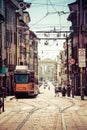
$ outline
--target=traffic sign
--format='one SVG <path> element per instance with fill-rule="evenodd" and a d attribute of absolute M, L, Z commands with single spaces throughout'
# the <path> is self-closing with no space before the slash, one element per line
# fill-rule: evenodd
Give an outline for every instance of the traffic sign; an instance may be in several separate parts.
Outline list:
<path fill-rule="evenodd" d="M 69 64 L 75 64 L 75 59 L 71 58 L 70 60 L 69 58 Z"/>
<path fill-rule="evenodd" d="M 5 75 L 6 71 L 6 67 L 4 66 L 3 65 L 1 71 L 2 75 Z"/>
<path fill-rule="evenodd" d="M 80 48 L 79 51 L 79 56 L 85 56 L 85 48 Z"/>
<path fill-rule="evenodd" d="M 20 2 L 19 4 L 19 8 L 24 8 L 25 4 L 24 6 L 24 2 Z"/>
<path fill-rule="evenodd" d="M 78 59 L 79 67 L 86 67 L 86 52 L 85 48 L 79 48 L 78 51 Z"/>
<path fill-rule="evenodd" d="M 30 8 L 31 4 L 31 3 L 20 2 L 19 4 L 19 8 L 22 9 L 25 7 L 26 8 Z"/>

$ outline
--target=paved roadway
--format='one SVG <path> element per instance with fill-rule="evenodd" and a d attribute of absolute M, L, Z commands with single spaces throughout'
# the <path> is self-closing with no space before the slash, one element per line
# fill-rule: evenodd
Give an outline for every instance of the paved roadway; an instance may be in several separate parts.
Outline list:
<path fill-rule="evenodd" d="M 49 82 L 50 88 L 49 90 L 47 86 L 44 90 L 44 86 L 41 86 L 40 89 L 40 94 L 35 98 L 28 98 L 22 99 L 24 98 L 18 99 L 13 98 L 11 101 L 9 96 L 5 100 L 5 112 L 2 112 L 0 115 L 0 130 L 40 130 L 87 130 L 87 101 L 85 97 L 85 100 L 80 100 L 79 96 L 74 98 L 70 97 L 62 97 L 61 93 L 60 92 L 59 97 L 55 97 L 54 90 L 54 88 Z"/>

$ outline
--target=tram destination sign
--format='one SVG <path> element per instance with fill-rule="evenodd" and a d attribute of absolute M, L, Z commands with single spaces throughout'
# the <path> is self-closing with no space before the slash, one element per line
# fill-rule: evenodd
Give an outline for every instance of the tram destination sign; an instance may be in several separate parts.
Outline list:
<path fill-rule="evenodd" d="M 85 48 L 79 48 L 78 51 L 78 59 L 79 67 L 86 67 L 86 52 Z"/>

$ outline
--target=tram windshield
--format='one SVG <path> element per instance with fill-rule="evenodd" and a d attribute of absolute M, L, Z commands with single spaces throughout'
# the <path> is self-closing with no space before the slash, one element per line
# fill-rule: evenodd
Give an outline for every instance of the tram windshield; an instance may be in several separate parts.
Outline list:
<path fill-rule="evenodd" d="M 16 74 L 15 73 L 14 78 L 15 83 L 21 83 L 22 84 L 30 82 L 29 74 Z"/>

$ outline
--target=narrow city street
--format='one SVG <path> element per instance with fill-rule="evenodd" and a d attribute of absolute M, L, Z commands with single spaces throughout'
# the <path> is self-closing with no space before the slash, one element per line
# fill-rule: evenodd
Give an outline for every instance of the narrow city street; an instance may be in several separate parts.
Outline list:
<path fill-rule="evenodd" d="M 0 0 L 0 130 L 87 130 L 87 0 Z M 26 94 L 29 97 L 25 97 Z"/>
<path fill-rule="evenodd" d="M 50 89 L 49 90 L 47 85 L 45 89 L 43 85 L 40 88 L 40 94 L 35 98 L 22 98 L 16 99 L 15 97 L 11 98 L 12 97 L 6 97 L 5 102 L 5 112 L 2 112 L 0 115 L 0 130 L 37 130 L 35 129 L 42 130 L 86 130 L 87 128 L 87 118 L 86 120 L 87 112 L 87 101 L 86 99 L 82 101 L 80 98 L 81 97 L 73 97 L 75 98 L 64 96 L 66 97 L 62 97 L 61 92 L 58 97 L 55 97 L 54 88 L 54 86 L 53 85 L 49 83 L 50 87 Z"/>

